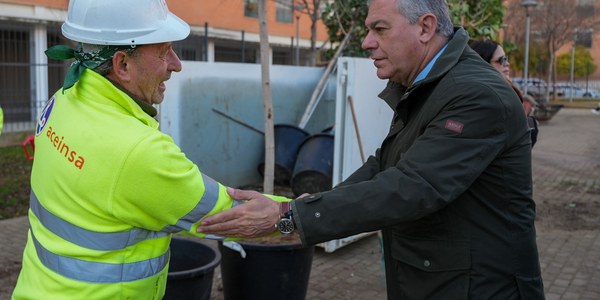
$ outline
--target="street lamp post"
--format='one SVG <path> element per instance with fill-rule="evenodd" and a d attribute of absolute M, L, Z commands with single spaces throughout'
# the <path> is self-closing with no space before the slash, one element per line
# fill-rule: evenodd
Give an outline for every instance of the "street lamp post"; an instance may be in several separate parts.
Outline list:
<path fill-rule="evenodd" d="M 525 47 L 525 51 L 524 74 L 524 94 L 527 95 L 528 89 L 528 75 L 529 53 L 529 46 L 530 24 L 530 17 L 529 8 L 537 6 L 537 2 L 534 0 L 523 0 L 521 4 L 525 8 L 526 14 L 526 24 Z"/>
<path fill-rule="evenodd" d="M 300 40 L 299 33 L 299 15 L 296 15 L 296 38 L 295 53 L 295 57 L 296 65 L 299 65 L 299 38 Z"/>

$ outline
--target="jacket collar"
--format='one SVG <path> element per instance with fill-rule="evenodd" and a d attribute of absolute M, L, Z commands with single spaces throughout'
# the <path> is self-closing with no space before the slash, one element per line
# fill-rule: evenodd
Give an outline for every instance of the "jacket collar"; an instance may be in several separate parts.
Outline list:
<path fill-rule="evenodd" d="M 138 104 L 141 109 L 146 113 L 152 117 L 155 117 L 158 113 L 156 109 L 151 105 L 146 102 L 142 101 L 138 99 L 132 94 L 119 84 L 107 78 L 106 79 L 108 80 L 116 87 L 120 90 L 126 94 L 137 104 Z"/>

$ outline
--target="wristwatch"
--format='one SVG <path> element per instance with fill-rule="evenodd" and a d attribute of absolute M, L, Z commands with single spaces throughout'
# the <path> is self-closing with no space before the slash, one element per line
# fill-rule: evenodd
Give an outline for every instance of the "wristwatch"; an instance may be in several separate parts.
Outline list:
<path fill-rule="evenodd" d="M 275 227 L 283 234 L 289 234 L 293 232 L 295 228 L 295 225 L 293 221 L 292 215 L 292 211 L 290 206 L 290 202 L 281 202 L 280 205 L 280 219 L 276 225 L 275 223 Z"/>

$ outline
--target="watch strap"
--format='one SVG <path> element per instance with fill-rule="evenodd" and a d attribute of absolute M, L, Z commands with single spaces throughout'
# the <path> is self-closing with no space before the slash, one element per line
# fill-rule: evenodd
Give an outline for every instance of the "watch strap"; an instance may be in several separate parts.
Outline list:
<path fill-rule="evenodd" d="M 280 209 L 280 218 L 288 218 L 291 214 L 291 206 L 290 202 L 281 202 Z"/>

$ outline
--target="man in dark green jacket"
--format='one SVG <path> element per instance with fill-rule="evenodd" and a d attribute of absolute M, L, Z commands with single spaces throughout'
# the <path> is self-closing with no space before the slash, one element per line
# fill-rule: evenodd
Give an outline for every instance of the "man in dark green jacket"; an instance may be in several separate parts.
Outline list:
<path fill-rule="evenodd" d="M 386 89 L 379 95 L 395 112 L 389 133 L 374 156 L 342 183 L 330 191 L 302 197 L 293 202 L 289 211 L 255 192 L 235 190 L 231 192 L 234 199 L 253 199 L 229 211 L 203 221 L 202 232 L 232 236 L 252 236 L 272 233 L 279 218 L 293 218 L 303 244 L 310 245 L 359 233 L 382 229 L 388 299 L 544 299 L 534 223 L 536 207 L 532 197 L 530 136 L 519 99 L 500 74 L 468 47 L 468 34 L 461 28 L 452 29 L 445 0 L 371 0 L 366 23 L 369 32 L 362 47 L 369 50 L 380 78 L 390 80 Z"/>

